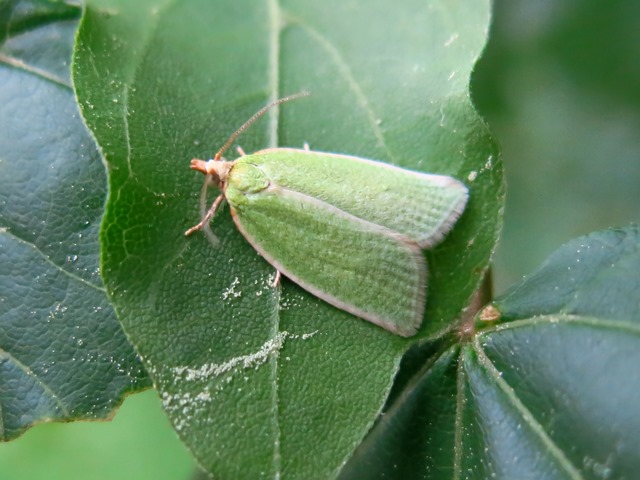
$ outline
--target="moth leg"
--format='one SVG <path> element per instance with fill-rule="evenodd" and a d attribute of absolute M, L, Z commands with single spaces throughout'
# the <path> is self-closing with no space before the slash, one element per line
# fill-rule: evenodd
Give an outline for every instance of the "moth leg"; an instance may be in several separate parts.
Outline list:
<path fill-rule="evenodd" d="M 276 275 L 273 283 L 273 287 L 276 288 L 280 284 L 281 278 L 281 272 L 278 270 L 276 270 Z"/>
<path fill-rule="evenodd" d="M 210 208 L 204 217 L 201 222 L 187 230 L 184 235 L 186 236 L 190 235 L 196 231 L 202 229 L 212 218 L 214 216 L 217 209 L 220 205 L 224 199 L 224 194 L 220 194 L 215 200 Z"/>
<path fill-rule="evenodd" d="M 303 148 L 306 151 L 310 151 L 309 143 L 305 142 L 304 141 Z"/>
<path fill-rule="evenodd" d="M 246 154 L 242 148 L 238 146 L 236 150 L 237 150 L 237 151 L 240 155 L 241 156 L 246 156 Z"/>

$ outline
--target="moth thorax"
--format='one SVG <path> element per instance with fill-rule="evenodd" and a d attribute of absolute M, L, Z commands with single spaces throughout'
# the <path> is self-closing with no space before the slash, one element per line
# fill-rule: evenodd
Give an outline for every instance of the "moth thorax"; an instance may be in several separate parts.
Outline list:
<path fill-rule="evenodd" d="M 206 162 L 199 159 L 193 159 L 191 162 L 191 168 L 207 175 L 210 175 L 213 183 L 220 187 L 227 182 L 228 176 L 230 171 L 233 166 L 234 162 L 230 162 L 225 160 L 210 160 Z"/>
<path fill-rule="evenodd" d="M 206 162 L 206 173 L 213 176 L 212 177 L 216 180 L 219 185 L 226 184 L 228 179 L 229 173 L 235 162 L 223 160 L 210 160 Z"/>

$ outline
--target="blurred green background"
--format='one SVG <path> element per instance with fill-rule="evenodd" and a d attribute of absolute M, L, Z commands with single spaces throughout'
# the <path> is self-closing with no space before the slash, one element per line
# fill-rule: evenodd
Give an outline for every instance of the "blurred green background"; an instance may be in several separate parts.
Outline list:
<path fill-rule="evenodd" d="M 472 97 L 501 145 L 506 174 L 507 196 L 503 235 L 495 257 L 494 276 L 497 294 L 538 266 L 551 252 L 571 238 L 609 227 L 626 225 L 640 220 L 640 2 L 617 0 L 607 2 L 586 0 L 554 1 L 499 0 L 494 3 L 494 21 L 485 55 L 479 63 L 472 81 Z"/>
<path fill-rule="evenodd" d="M 494 20 L 488 47 L 474 74 L 471 91 L 475 102 L 502 146 L 508 189 L 504 232 L 495 257 L 494 276 L 497 294 L 536 267 L 546 256 L 569 239 L 599 229 L 640 221 L 640 2 L 617 0 L 608 2 L 584 0 L 560 1 L 499 0 L 494 3 Z M 1 480 L 50 479 L 188 479 L 196 467 L 163 415 L 157 395 L 151 391 L 128 398 L 112 422 L 39 425 L 15 441 L 0 445 L 0 476 Z"/>
<path fill-rule="evenodd" d="M 86 422 L 41 424 L 31 429 L 16 440 L 0 445 L 0 480 L 65 480 L 80 479 L 84 480 L 149 479 L 178 480 L 189 479 L 195 471 L 195 464 L 187 450 L 181 443 L 161 410 L 161 404 L 156 392 L 151 390 L 127 398 L 111 422 Z"/>

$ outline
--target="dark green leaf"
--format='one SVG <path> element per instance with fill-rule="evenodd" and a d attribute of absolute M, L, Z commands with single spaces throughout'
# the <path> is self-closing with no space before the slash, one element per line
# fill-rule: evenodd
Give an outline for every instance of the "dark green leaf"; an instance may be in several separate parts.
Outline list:
<path fill-rule="evenodd" d="M 462 478 L 611 479 L 634 478 L 640 468 L 640 455 L 637 447 L 640 440 L 640 375 L 637 367 L 640 363 L 640 233 L 636 226 L 625 229 L 604 231 L 574 240 L 557 251 L 534 273 L 497 300 L 494 305 L 503 315 L 503 323 L 493 326 L 479 320 L 477 333 L 457 354 L 452 350 L 434 354 L 431 361 L 382 417 L 345 470 L 344 478 Z"/>
<path fill-rule="evenodd" d="M 61 3 L 51 4 L 51 16 L 46 15 L 46 2 L 41 2 L 30 19 L 28 2 L 8 2 L 1 7 L 6 34 L 0 51 L 0 248 L 0 440 L 10 440 L 35 423 L 56 420 L 109 418 L 126 393 L 149 385 L 143 369 L 120 327 L 100 279 L 98 264 L 98 233 L 106 191 L 106 175 L 98 152 L 78 113 L 69 78 L 69 61 L 79 10 L 69 19 L 67 7 L 64 19 L 60 19 Z M 29 28 L 13 28 L 14 14 L 18 25 L 26 24 Z"/>
<path fill-rule="evenodd" d="M 495 146 L 468 99 L 469 72 L 484 44 L 489 15 L 487 2 L 468 1 L 456 6 L 443 3 L 410 1 L 401 9 L 389 1 L 361 2 L 133 2 L 91 1 L 81 28 L 74 66 L 74 80 L 83 112 L 108 160 L 111 192 L 102 233 L 104 277 L 124 327 L 146 362 L 176 429 L 204 467 L 222 478 L 286 477 L 291 478 L 333 477 L 364 435 L 382 407 L 403 351 L 420 337 L 432 336 L 451 325 L 479 284 L 498 236 L 503 195 L 502 173 Z M 285 280 L 280 290 L 272 288 L 273 269 L 253 251 L 234 226 L 225 207 L 211 224 L 220 244 L 214 245 L 203 235 L 185 239 L 182 233 L 200 219 L 199 198 L 203 178 L 187 169 L 191 157 L 209 158 L 233 131 L 269 100 L 305 89 L 313 95 L 273 111 L 237 141 L 246 152 L 277 145 L 300 147 L 307 141 L 313 150 L 338 152 L 387 161 L 413 169 L 455 175 L 470 186 L 471 202 L 449 239 L 428 255 L 430 267 L 429 297 L 424 327 L 417 337 L 407 341 L 325 304 Z M 304 247 L 305 238 L 290 239 Z"/>
<path fill-rule="evenodd" d="M 595 316 L 613 321 L 639 321 L 640 306 L 638 302 L 640 263 L 640 255 L 636 227 L 597 233 L 571 241 L 548 258 L 537 271 L 504 293 L 495 303 L 504 321 L 525 318 L 543 314 L 558 314 Z"/>

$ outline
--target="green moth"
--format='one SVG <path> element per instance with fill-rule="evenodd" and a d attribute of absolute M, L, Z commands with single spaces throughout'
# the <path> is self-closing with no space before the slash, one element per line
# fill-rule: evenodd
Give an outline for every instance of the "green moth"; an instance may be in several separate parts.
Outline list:
<path fill-rule="evenodd" d="M 247 155 L 239 149 L 242 156 L 231 162 L 221 156 L 240 133 L 271 107 L 307 93 L 279 99 L 262 109 L 233 134 L 211 161 L 192 159 L 191 168 L 207 175 L 222 192 L 217 198 L 201 222 L 187 231 L 186 236 L 207 225 L 224 199 L 229 203 L 232 217 L 239 231 L 260 255 L 280 273 L 326 302 L 402 336 L 414 335 L 422 323 L 426 299 L 427 267 L 422 250 L 434 247 L 445 237 L 463 211 L 468 197 L 468 190 L 461 182 L 449 176 L 425 174 L 358 157 L 290 148 L 271 148 Z"/>

